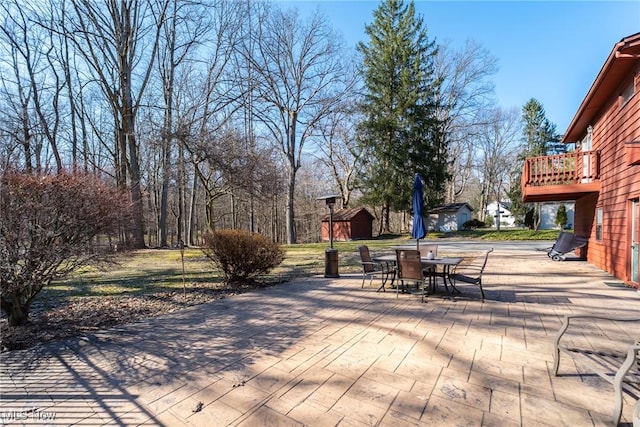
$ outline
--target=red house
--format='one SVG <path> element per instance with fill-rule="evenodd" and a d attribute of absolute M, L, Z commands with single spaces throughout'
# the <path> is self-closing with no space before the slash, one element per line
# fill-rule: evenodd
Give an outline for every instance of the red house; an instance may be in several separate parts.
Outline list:
<path fill-rule="evenodd" d="M 522 181 L 523 202 L 535 202 L 575 200 L 575 210 L 574 227 L 576 235 L 588 236 L 589 240 L 586 249 L 587 261 L 635 287 L 640 287 L 639 269 L 640 259 L 640 45 L 640 32 L 622 39 L 613 48 L 570 124 L 563 138 L 563 143 L 576 143 L 575 151 L 567 154 L 525 159 Z"/>
<path fill-rule="evenodd" d="M 334 241 L 344 241 L 362 239 L 371 239 L 374 216 L 365 208 L 350 208 L 340 210 L 333 213 L 333 235 Z M 329 215 L 327 214 L 321 218 L 322 223 L 321 234 L 322 241 L 329 241 Z"/>

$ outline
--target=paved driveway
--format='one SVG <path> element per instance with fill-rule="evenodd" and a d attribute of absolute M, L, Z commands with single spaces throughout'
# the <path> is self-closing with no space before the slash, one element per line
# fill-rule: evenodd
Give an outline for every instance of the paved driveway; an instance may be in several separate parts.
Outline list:
<path fill-rule="evenodd" d="M 622 286 L 619 281 L 581 261 L 552 262 L 540 249 L 550 245 L 546 242 L 531 243 L 495 243 L 485 279 L 486 302 L 480 303 L 478 288 L 462 286 L 463 296 L 452 300 L 436 295 L 421 303 L 418 295 L 375 292 L 375 286 L 362 289 L 359 275 L 344 275 L 338 279 L 310 278 L 206 304 L 169 315 L 53 345 L 2 354 L 0 414 L 5 425 L 16 425 L 313 426 L 457 426 L 593 426 L 608 425 L 613 401 L 611 386 L 590 375 L 580 375 L 572 361 L 561 364 L 561 377 L 551 376 L 552 340 L 563 315 L 571 313 L 637 314 L 640 307 L 640 293 Z M 586 325 L 601 338 L 608 337 L 622 343 L 640 335 L 639 330 L 607 325 Z M 450 254 L 482 250 L 481 244 L 444 243 L 439 251 Z M 632 401 L 626 397 L 622 421 L 630 422 Z"/>

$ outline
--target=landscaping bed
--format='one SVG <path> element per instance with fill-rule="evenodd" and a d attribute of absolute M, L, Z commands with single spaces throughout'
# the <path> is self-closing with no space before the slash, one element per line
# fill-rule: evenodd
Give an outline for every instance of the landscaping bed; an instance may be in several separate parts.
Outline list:
<path fill-rule="evenodd" d="M 96 296 L 66 299 L 52 298 L 37 302 L 31 310 L 29 324 L 22 326 L 9 328 L 5 315 L 0 320 L 2 351 L 25 349 L 40 343 L 56 341 L 75 336 L 172 312 L 196 305 L 227 297 L 250 289 L 244 287 L 240 290 L 220 289 L 200 285 L 196 287 L 190 287 L 186 292 L 176 291 L 153 294 L 122 295 L 116 296 Z"/>

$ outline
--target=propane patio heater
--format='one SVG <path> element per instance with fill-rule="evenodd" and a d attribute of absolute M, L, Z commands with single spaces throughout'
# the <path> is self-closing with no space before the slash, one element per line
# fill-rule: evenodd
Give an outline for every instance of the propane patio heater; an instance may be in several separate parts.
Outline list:
<path fill-rule="evenodd" d="M 338 195 L 327 195 L 316 198 L 319 200 L 325 200 L 327 206 L 329 210 L 329 229 L 328 231 L 330 243 L 330 248 L 326 249 L 325 254 L 325 278 L 339 278 L 338 267 L 338 251 L 333 246 L 333 210 L 337 199 L 342 197 Z"/>

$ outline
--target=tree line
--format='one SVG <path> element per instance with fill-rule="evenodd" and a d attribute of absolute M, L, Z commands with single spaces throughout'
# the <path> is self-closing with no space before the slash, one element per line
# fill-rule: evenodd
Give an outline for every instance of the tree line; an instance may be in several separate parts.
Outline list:
<path fill-rule="evenodd" d="M 382 0 L 365 30 L 367 38 L 354 47 L 346 46 L 320 9 L 306 16 L 295 9 L 255 0 L 48 0 L 37 2 L 6 0 L 0 4 L 0 170 L 17 169 L 42 175 L 73 171 L 95 175 L 130 194 L 132 226 L 123 234 L 129 247 L 198 244 L 204 231 L 227 228 L 259 232 L 279 242 L 315 241 L 319 235 L 319 215 L 324 212 L 315 197 L 326 192 L 340 193 L 342 206 L 368 205 L 378 218 L 379 233 L 392 232 L 392 213 L 410 210 L 412 178 L 417 171 L 425 179 L 427 207 L 444 202 L 470 201 L 482 216 L 487 203 L 504 198 L 514 185 L 513 166 L 527 145 L 518 111 L 499 108 L 494 97 L 491 77 L 497 70 L 497 59 L 471 39 L 459 48 L 431 36 L 422 17 L 416 15 L 413 2 Z"/>

